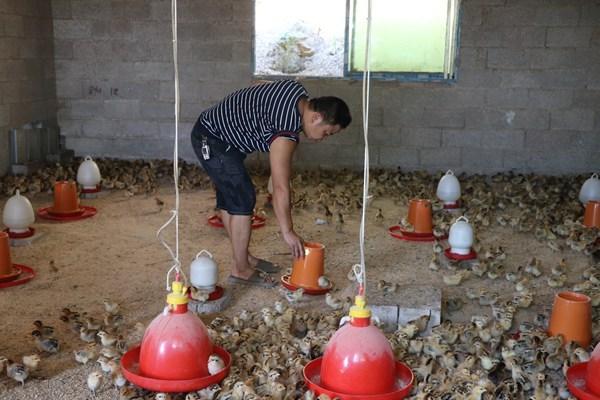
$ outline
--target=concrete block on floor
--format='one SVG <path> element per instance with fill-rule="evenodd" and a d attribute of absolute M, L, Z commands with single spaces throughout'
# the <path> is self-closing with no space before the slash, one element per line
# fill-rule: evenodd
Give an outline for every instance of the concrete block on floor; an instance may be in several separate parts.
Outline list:
<path fill-rule="evenodd" d="M 223 288 L 224 292 L 222 297 L 218 299 L 212 301 L 200 302 L 194 300 L 190 300 L 188 304 L 188 309 L 193 312 L 200 314 L 207 314 L 216 313 L 224 311 L 229 304 L 231 300 L 231 291 L 227 288 Z"/>
<path fill-rule="evenodd" d="M 14 247 L 29 246 L 45 235 L 45 232 L 40 230 L 36 229 L 34 235 L 30 237 L 26 238 L 10 238 L 9 241 L 10 245 Z"/>
<path fill-rule="evenodd" d="M 430 314 L 430 320 L 425 334 L 429 334 L 432 327 L 440 324 L 442 303 L 441 290 L 432 286 L 420 285 L 408 285 L 401 286 L 393 293 L 385 295 L 379 291 L 373 290 L 368 293 L 368 302 L 373 312 L 373 315 L 377 316 L 384 325 L 384 331 L 394 331 L 399 325 L 403 325 L 421 316 Z M 394 310 L 397 310 L 396 323 L 392 326 L 388 326 L 394 319 Z"/>

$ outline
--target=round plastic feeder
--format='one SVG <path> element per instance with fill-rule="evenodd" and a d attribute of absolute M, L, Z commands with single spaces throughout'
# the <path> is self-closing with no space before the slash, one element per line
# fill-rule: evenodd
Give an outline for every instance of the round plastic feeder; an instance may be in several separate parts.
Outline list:
<path fill-rule="evenodd" d="M 589 362 L 579 363 L 572 366 L 567 370 L 567 383 L 569 391 L 579 399 L 586 400 L 600 400 L 600 342 L 593 351 Z"/>
<path fill-rule="evenodd" d="M 54 202 L 52 206 L 38 209 L 37 213 L 41 218 L 55 221 L 64 222 L 74 221 L 88 218 L 96 214 L 97 210 L 93 207 L 80 205 L 79 198 L 77 194 L 77 187 L 74 181 L 57 181 L 54 186 Z"/>
<path fill-rule="evenodd" d="M 374 399 L 383 400 L 402 399 L 410 393 L 414 378 L 412 371 L 404 364 L 395 360 L 390 344 L 381 331 L 370 323 L 370 310 L 366 306 L 364 296 L 356 296 L 356 304 L 350 310 L 351 322 L 341 327 L 330 339 L 323 357 L 309 362 L 304 369 L 304 377 L 308 388 L 314 391 L 317 395 L 324 394 L 342 399 Z"/>
<path fill-rule="evenodd" d="M 165 311 L 155 318 L 148 327 L 142 340 L 141 346 L 135 348 L 127 352 L 121 360 L 121 365 L 125 378 L 134 384 L 148 390 L 163 392 L 188 392 L 200 389 L 219 382 L 228 374 L 231 363 L 231 357 L 225 350 L 212 344 L 208 335 L 207 329 L 199 318 L 187 309 L 188 298 L 186 291 L 181 282 L 173 282 L 173 291 L 167 297 L 168 306 Z M 211 354 L 217 354 L 222 358 L 226 367 L 213 376 L 208 373 L 208 359 Z"/>
<path fill-rule="evenodd" d="M 9 237 L 6 232 L 0 232 L 0 288 L 4 288 L 24 284 L 35 277 L 35 272 L 30 267 L 23 265 L 13 263 L 10 254 Z"/>

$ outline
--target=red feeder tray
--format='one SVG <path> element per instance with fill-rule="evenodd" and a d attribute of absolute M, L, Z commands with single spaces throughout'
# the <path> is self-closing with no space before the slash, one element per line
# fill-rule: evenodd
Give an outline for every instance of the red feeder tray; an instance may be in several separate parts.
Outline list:
<path fill-rule="evenodd" d="M 304 294 L 311 295 L 321 295 L 326 293 L 333 288 L 333 282 L 330 282 L 329 287 L 323 288 L 314 288 L 304 287 L 292 284 L 290 280 L 291 275 L 283 275 L 281 278 L 281 282 L 283 286 L 289 290 L 294 291 L 300 288 L 304 289 Z"/>
<path fill-rule="evenodd" d="M 414 380 L 414 376 L 410 368 L 401 362 L 396 360 L 396 383 L 393 391 L 384 394 L 370 395 L 349 395 L 329 390 L 321 385 L 321 379 L 320 375 L 322 362 L 323 358 L 321 357 L 309 362 L 305 367 L 303 372 L 307 387 L 318 395 L 325 394 L 333 398 L 338 398 L 342 400 L 356 400 L 365 399 L 388 400 L 397 400 L 405 398 L 410 393 Z"/>
<path fill-rule="evenodd" d="M 83 188 L 83 186 L 80 192 L 80 193 L 84 194 L 88 194 L 97 193 L 101 191 L 101 185 L 99 184 L 93 189 Z"/>
<path fill-rule="evenodd" d="M 73 212 L 65 213 L 57 213 L 52 211 L 52 207 L 47 207 L 38 209 L 37 212 L 38 216 L 44 219 L 52 220 L 62 222 L 66 222 L 75 221 L 87 218 L 94 216 L 97 212 L 96 207 L 86 206 L 80 206 L 78 210 Z"/>
<path fill-rule="evenodd" d="M 475 259 L 477 258 L 477 254 L 472 248 L 468 254 L 464 255 L 451 252 L 451 248 L 448 248 L 444 250 L 444 255 L 449 259 L 459 261 L 463 261 Z"/>
<path fill-rule="evenodd" d="M 398 225 L 394 225 L 396 226 L 391 226 L 388 230 L 391 236 L 403 240 L 408 241 L 427 242 L 431 242 L 437 240 L 441 240 L 446 238 L 446 236 L 440 237 L 435 236 L 433 233 L 421 233 L 411 232 L 404 229 Z"/>
<path fill-rule="evenodd" d="M 33 269 L 27 266 L 18 264 L 13 264 L 13 272 L 9 274 L 0 276 L 0 289 L 3 288 L 21 285 L 29 281 L 35 277 L 35 273 Z"/>
<path fill-rule="evenodd" d="M 4 229 L 4 230 L 8 235 L 10 239 L 21 239 L 28 238 L 34 236 L 35 232 L 35 228 L 29 227 L 26 232 L 21 232 L 19 233 L 10 231 L 10 229 Z"/>
<path fill-rule="evenodd" d="M 141 345 L 130 350 L 122 357 L 121 362 L 122 371 L 125 378 L 132 383 L 145 389 L 158 392 L 189 392 L 198 390 L 219 382 L 225 378 L 229 372 L 231 364 L 231 356 L 227 351 L 220 347 L 213 345 L 213 351 L 222 358 L 225 368 L 214 375 L 184 380 L 165 380 L 148 377 L 141 374 L 139 367 L 139 360 Z"/>
<path fill-rule="evenodd" d="M 568 368 L 567 373 L 567 384 L 569 391 L 579 399 L 582 400 L 600 400 L 600 396 L 593 394 L 590 389 L 586 383 L 586 379 L 589 362 L 585 362 L 576 364 Z"/>
<path fill-rule="evenodd" d="M 263 217 L 257 216 L 258 215 L 253 215 L 251 220 L 252 224 L 252 226 L 251 224 L 252 229 L 255 229 L 265 226 L 267 220 Z M 214 227 L 221 228 L 225 227 L 224 226 L 221 217 L 218 215 L 214 215 L 208 218 L 208 224 Z"/>

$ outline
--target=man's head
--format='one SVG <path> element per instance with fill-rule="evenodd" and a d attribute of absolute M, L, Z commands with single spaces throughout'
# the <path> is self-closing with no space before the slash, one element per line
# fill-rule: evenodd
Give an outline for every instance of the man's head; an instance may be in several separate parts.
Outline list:
<path fill-rule="evenodd" d="M 302 118 L 303 131 L 308 138 L 319 141 L 326 137 L 339 132 L 350 124 L 352 118 L 348 106 L 342 99 L 336 97 L 328 96 L 309 99 L 308 103 Z"/>

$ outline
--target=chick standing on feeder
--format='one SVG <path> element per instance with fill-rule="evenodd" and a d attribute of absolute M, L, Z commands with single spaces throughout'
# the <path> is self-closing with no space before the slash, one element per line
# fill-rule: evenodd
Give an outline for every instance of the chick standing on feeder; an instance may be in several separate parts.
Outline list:
<path fill-rule="evenodd" d="M 215 354 L 211 354 L 208 359 L 208 371 L 210 375 L 214 375 L 220 371 L 224 368 L 225 368 L 225 365 L 223 361 L 219 356 Z"/>

